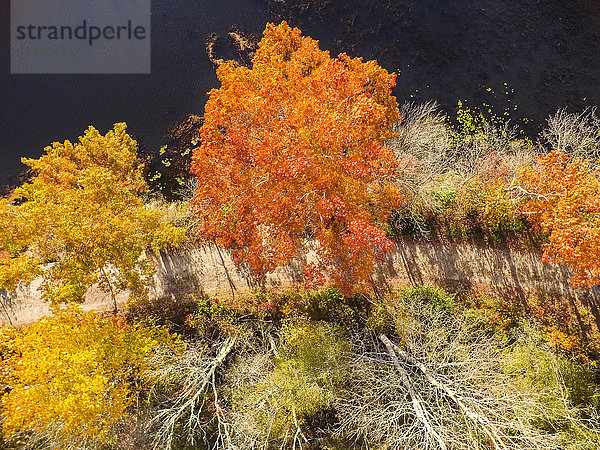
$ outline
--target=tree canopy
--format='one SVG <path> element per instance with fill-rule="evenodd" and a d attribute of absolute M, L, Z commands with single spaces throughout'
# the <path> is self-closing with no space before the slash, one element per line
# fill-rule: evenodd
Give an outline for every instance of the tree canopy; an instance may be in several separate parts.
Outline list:
<path fill-rule="evenodd" d="M 18 188 L 7 198 L 0 199 L 0 289 L 15 290 L 20 283 L 30 283 L 36 276 L 43 275 L 41 290 L 44 298 L 54 303 L 83 300 L 88 287 L 96 283 L 113 296 L 119 291 L 128 289 L 134 298 L 145 297 L 149 278 L 154 272 L 153 264 L 140 256 L 147 247 L 159 248 L 182 239 L 182 231 L 165 221 L 163 211 L 147 206 L 141 196 L 148 190 L 137 157 L 137 144 L 126 132 L 126 124 L 119 123 L 103 137 L 94 127 L 89 127 L 77 143 L 55 143 L 45 148 L 45 155 L 38 159 L 22 159 L 35 173 L 33 180 Z"/>
<path fill-rule="evenodd" d="M 530 193 L 530 198 L 522 207 L 522 211 L 534 225 L 538 231 L 547 235 L 548 239 L 544 246 L 543 260 L 550 263 L 561 263 L 569 266 L 573 273 L 571 281 L 574 288 L 600 284 L 600 170 L 589 160 L 578 158 L 570 158 L 557 149 L 540 157 L 534 166 L 524 169 L 521 175 L 521 181 L 526 191 Z"/>
<path fill-rule="evenodd" d="M 401 195 L 391 182 L 397 167 L 396 158 L 383 141 L 393 136 L 390 126 L 400 119 L 397 102 L 391 91 L 397 78 L 372 61 L 367 62 L 342 54 L 335 58 L 319 49 L 318 42 L 283 23 L 279 25 L 268 24 L 253 60 L 252 68 L 238 66 L 232 62 L 223 63 L 216 71 L 222 87 L 211 90 L 201 130 L 201 146 L 194 151 L 192 169 L 199 182 L 192 204 L 193 211 L 201 217 L 204 237 L 232 250 L 235 262 L 246 262 L 261 279 L 269 272 L 295 258 L 301 258 L 307 282 L 322 283 L 321 274 L 324 270 L 331 283 L 349 292 L 369 280 L 375 259 L 391 249 L 393 245 L 377 222 L 385 222 L 391 210 L 401 202 Z M 303 257 L 310 251 L 310 238 L 316 238 L 316 262 Z"/>

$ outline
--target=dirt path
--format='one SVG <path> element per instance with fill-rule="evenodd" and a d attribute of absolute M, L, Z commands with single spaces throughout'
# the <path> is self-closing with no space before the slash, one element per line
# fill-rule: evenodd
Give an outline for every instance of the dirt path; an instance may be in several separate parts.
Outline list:
<path fill-rule="evenodd" d="M 430 284 L 442 287 L 451 292 L 476 293 L 523 301 L 535 298 L 538 303 L 550 306 L 560 304 L 585 305 L 594 315 L 596 323 L 600 325 L 600 291 L 596 289 L 571 289 L 569 285 L 569 273 L 564 267 L 552 266 L 541 262 L 541 253 L 539 249 L 529 246 L 510 247 L 502 245 L 497 246 L 481 243 L 429 241 L 421 241 L 407 238 L 397 241 L 397 248 L 380 268 L 375 278 L 378 286 L 400 288 L 412 285 Z M 252 278 L 236 268 L 225 251 L 218 252 L 214 247 L 203 247 L 183 252 L 163 254 L 156 257 L 157 271 L 151 293 L 154 298 L 170 299 L 201 292 L 217 295 L 231 295 L 252 288 Z M 0 324 L 11 324 L 18 326 L 30 323 L 49 313 L 48 305 L 41 301 L 35 283 L 3 302 L 3 307 L 0 311 Z M 280 269 L 268 278 L 269 287 L 273 289 L 297 286 L 302 282 L 299 267 L 289 266 Z M 83 308 L 107 311 L 112 310 L 112 299 L 97 289 L 91 289 Z M 125 296 L 121 295 L 118 300 L 122 306 L 125 301 Z"/>

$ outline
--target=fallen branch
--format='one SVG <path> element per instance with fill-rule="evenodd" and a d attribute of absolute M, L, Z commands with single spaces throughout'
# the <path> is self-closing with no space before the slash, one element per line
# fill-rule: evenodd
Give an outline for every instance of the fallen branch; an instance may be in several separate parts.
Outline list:
<path fill-rule="evenodd" d="M 193 435 L 196 429 L 201 426 L 200 415 L 203 410 L 205 402 L 204 396 L 208 393 L 208 389 L 212 384 L 215 393 L 215 371 L 221 365 L 232 350 L 236 342 L 236 338 L 227 338 L 223 344 L 217 356 L 204 367 L 198 368 L 193 368 L 190 374 L 186 376 L 182 390 L 184 394 L 178 397 L 173 405 L 163 409 L 150 421 L 149 426 L 159 423 L 161 425 L 157 433 L 154 448 L 171 448 L 176 433 L 175 427 L 184 416 L 189 415 L 186 426 L 192 445 L 194 440 Z M 174 363 L 158 374 L 157 378 L 169 380 L 173 371 L 175 376 L 186 369 Z M 215 396 L 214 403 L 218 413 L 218 400 Z M 198 379 L 196 371 L 204 372 Z"/>
<path fill-rule="evenodd" d="M 550 201 L 547 196 L 537 193 L 533 192 L 529 192 L 520 186 L 514 185 L 513 186 L 507 187 L 505 190 L 506 192 L 517 191 L 523 195 L 536 198 L 539 200 L 539 199 L 543 199 L 547 201 Z"/>
<path fill-rule="evenodd" d="M 449 397 L 459 408 L 465 415 L 475 423 L 480 425 L 485 433 L 491 440 L 495 448 L 500 449 L 507 449 L 507 448 L 490 423 L 488 419 L 473 411 L 464 403 L 459 395 L 450 387 L 436 379 L 430 372 L 423 363 L 417 360 L 404 350 L 390 341 L 387 337 L 382 336 L 382 341 L 385 337 L 395 352 L 400 358 L 418 368 L 430 383 Z M 389 348 L 387 342 L 385 346 Z"/>
<path fill-rule="evenodd" d="M 416 417 L 420 420 L 428 434 L 435 439 L 442 450 L 446 450 L 447 448 L 444 442 L 436 431 L 434 430 L 427 417 L 427 412 L 423 406 L 424 402 L 416 391 L 406 371 L 401 365 L 392 343 L 385 335 L 380 335 L 380 339 L 384 343 L 393 362 L 400 376 L 401 380 L 408 392 L 410 396 Z"/>

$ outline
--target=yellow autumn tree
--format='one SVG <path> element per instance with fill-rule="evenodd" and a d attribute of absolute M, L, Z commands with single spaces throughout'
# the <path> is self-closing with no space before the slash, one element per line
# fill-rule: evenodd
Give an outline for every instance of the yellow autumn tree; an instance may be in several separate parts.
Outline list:
<path fill-rule="evenodd" d="M 137 395 L 136 387 L 148 366 L 153 349 L 165 345 L 177 350 L 182 348 L 180 341 L 163 329 L 130 326 L 118 317 L 103 318 L 93 312 L 83 312 L 78 306 L 70 306 L 51 317 L 43 318 L 31 326 L 22 330 L 4 329 L 0 331 L 0 370 L 9 392 L 3 395 L 1 401 L 2 430 L 6 436 L 25 438 L 29 435 L 53 432 L 76 447 L 85 440 L 97 442 L 108 442 L 115 439 L 115 426 L 127 418 L 127 408 Z"/>
<path fill-rule="evenodd" d="M 88 287 L 96 283 L 112 296 L 116 308 L 115 294 L 127 289 L 134 298 L 144 298 L 147 294 L 147 286 L 155 268 L 148 260 L 141 257 L 145 249 L 150 247 L 156 250 L 180 241 L 184 231 L 166 222 L 163 211 L 148 207 L 141 196 L 148 190 L 142 174 L 142 168 L 137 158 L 137 144 L 126 132 L 126 123 L 119 123 L 104 136 L 91 126 L 77 142 L 54 143 L 45 148 L 45 155 L 38 159 L 22 159 L 36 173 L 32 181 L 18 188 L 7 198 L 0 199 L 0 289 L 15 290 L 20 283 L 27 284 L 40 274 L 43 278 L 41 289 L 44 298 L 54 303 L 83 301 Z"/>

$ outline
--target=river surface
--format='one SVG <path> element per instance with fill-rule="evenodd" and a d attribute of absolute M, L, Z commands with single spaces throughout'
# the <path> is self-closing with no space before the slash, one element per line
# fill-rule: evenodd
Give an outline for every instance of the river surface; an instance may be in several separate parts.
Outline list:
<path fill-rule="evenodd" d="M 208 91 L 218 85 L 213 65 L 206 54 L 205 41 L 212 32 L 226 37 L 232 26 L 259 35 L 268 21 L 286 20 L 321 42 L 321 47 L 335 55 L 341 52 L 376 60 L 387 69 L 399 73 L 396 95 L 399 102 L 437 100 L 445 111 L 452 113 L 459 99 L 471 105 L 491 104 L 498 114 L 509 108 L 513 119 L 528 117 L 533 125 L 529 131 L 534 132 L 550 114 L 563 107 L 576 111 L 600 105 L 600 1 L 594 0 L 353 0 L 152 0 L 152 72 L 148 75 L 11 75 L 9 56 L 10 3 L 6 0 L 0 1 L 0 186 L 23 169 L 19 158 L 41 156 L 44 147 L 54 141 L 74 140 L 91 124 L 104 133 L 116 122 L 126 121 L 130 132 L 146 150 L 155 151 L 163 144 L 167 127 L 191 113 L 202 114 Z M 236 57 L 235 51 L 224 39 L 218 47 L 221 57 Z"/>

